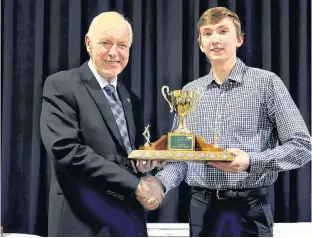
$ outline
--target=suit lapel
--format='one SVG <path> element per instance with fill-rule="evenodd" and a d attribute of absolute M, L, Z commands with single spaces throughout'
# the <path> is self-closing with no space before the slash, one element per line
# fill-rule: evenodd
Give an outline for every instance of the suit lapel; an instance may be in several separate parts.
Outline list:
<path fill-rule="evenodd" d="M 124 146 L 116 121 L 114 117 L 107 99 L 104 94 L 104 93 L 93 74 L 90 69 L 87 63 L 85 63 L 79 68 L 82 76 L 81 79 L 89 93 L 95 102 L 101 113 L 108 126 L 117 140 L 121 146 L 125 149 Z"/>
<path fill-rule="evenodd" d="M 135 130 L 134 121 L 133 119 L 132 106 L 129 93 L 122 82 L 118 81 L 118 85 L 117 88 L 120 100 L 122 102 L 125 116 L 126 118 L 128 128 L 128 132 L 132 148 L 134 148 Z"/>

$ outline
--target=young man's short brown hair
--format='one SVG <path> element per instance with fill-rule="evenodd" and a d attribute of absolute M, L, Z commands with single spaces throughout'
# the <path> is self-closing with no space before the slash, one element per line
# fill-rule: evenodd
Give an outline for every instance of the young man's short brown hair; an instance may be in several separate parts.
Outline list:
<path fill-rule="evenodd" d="M 243 36 L 244 34 L 241 29 L 241 23 L 239 18 L 236 13 L 224 7 L 214 7 L 216 8 L 211 8 L 205 11 L 201 16 L 197 24 L 197 28 L 199 35 L 198 40 L 200 43 L 200 27 L 201 27 L 208 24 L 216 24 L 222 20 L 227 17 L 232 19 L 237 32 L 237 36 Z"/>

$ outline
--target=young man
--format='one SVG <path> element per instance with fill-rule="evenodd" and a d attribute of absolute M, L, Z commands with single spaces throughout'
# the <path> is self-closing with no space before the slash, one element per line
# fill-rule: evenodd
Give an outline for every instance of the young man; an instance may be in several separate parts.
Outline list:
<path fill-rule="evenodd" d="M 43 91 L 43 99 L 40 126 L 42 140 L 49 156 L 53 163 L 50 192 L 49 207 L 48 236 L 147 236 L 144 208 L 152 210 L 156 208 L 164 197 L 164 193 L 160 184 L 156 183 L 153 177 L 140 177 L 136 167 L 126 158 L 134 146 L 136 132 L 134 117 L 137 118 L 138 108 L 139 103 L 132 93 L 127 90 L 121 81 L 116 78 L 121 73 L 128 63 L 130 49 L 132 41 L 132 30 L 131 26 L 122 15 L 116 12 L 105 12 L 94 18 L 85 37 L 86 47 L 91 59 L 78 68 L 57 73 L 47 78 Z M 142 172 L 153 167 L 138 164 L 138 170 Z"/>
<path fill-rule="evenodd" d="M 301 167 L 311 159 L 311 138 L 304 121 L 286 88 L 280 78 L 273 73 L 263 70 L 246 66 L 241 60 L 236 57 L 236 51 L 243 43 L 243 35 L 239 18 L 235 13 L 223 7 L 208 9 L 200 18 L 197 27 L 199 35 L 198 40 L 200 49 L 207 57 L 212 67 L 209 74 L 186 85 L 184 90 L 195 90 L 199 87 L 204 87 L 206 91 L 203 98 L 186 119 L 188 128 L 196 134 L 201 136 L 209 143 L 213 144 L 216 136 L 221 136 L 218 144 L 229 151 L 235 156 L 235 160 L 231 162 L 190 163 L 182 162 L 168 163 L 156 176 L 165 187 L 167 192 L 180 184 L 184 178 L 191 187 L 192 194 L 189 217 L 191 236 L 221 236 L 223 226 L 226 222 L 231 221 L 232 232 L 233 236 L 273 236 L 273 217 L 267 198 L 270 185 L 276 181 L 279 172 Z M 175 119 L 173 129 L 178 125 Z"/>

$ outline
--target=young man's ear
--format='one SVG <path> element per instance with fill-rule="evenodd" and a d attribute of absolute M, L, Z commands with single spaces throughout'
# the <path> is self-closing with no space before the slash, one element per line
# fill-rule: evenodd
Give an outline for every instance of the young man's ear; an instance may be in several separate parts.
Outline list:
<path fill-rule="evenodd" d="M 200 34 L 199 35 L 197 41 L 199 45 L 200 50 L 201 50 L 204 54 L 205 50 L 202 44 Z"/>
<path fill-rule="evenodd" d="M 200 50 L 204 53 L 205 53 L 205 50 L 201 41 L 199 37 L 198 40 L 197 39 L 199 46 Z"/>
<path fill-rule="evenodd" d="M 240 36 L 238 36 L 237 42 L 237 46 L 236 47 L 238 48 L 243 44 L 244 40 L 244 36 L 242 35 Z"/>

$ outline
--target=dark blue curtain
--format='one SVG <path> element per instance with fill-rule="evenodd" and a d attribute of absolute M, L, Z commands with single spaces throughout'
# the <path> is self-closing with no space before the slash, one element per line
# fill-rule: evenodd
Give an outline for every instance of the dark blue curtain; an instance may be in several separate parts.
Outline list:
<path fill-rule="evenodd" d="M 248 65 L 273 71 L 282 78 L 299 108 L 309 128 L 311 124 L 311 37 L 310 26 L 311 4 L 310 0 L 189 0 L 138 0 L 132 1 L 118 0 L 4 0 L 2 3 L 2 76 L 2 119 L 1 198 L 1 217 L 5 232 L 17 232 L 47 235 L 47 212 L 49 181 L 48 163 L 41 142 L 39 132 L 39 119 L 41 104 L 42 86 L 47 76 L 58 71 L 78 66 L 88 59 L 84 44 L 84 36 L 93 17 L 103 11 L 114 10 L 124 13 L 132 24 L 134 32 L 134 42 L 131 52 L 130 63 L 120 77 L 136 94 L 144 99 L 142 111 L 146 125 L 151 124 L 151 134 L 153 140 L 170 130 L 173 116 L 169 112 L 168 108 L 159 91 L 164 84 L 172 88 L 180 88 L 188 82 L 206 74 L 210 69 L 207 60 L 198 49 L 196 24 L 199 17 L 208 7 L 225 6 L 237 12 L 241 19 L 244 33 L 246 32 L 244 45 L 238 51 L 239 57 Z M 279 179 L 271 189 L 270 201 L 273 207 L 276 222 L 296 222 L 311 221 L 311 163 L 299 169 L 279 174 Z M 149 213 L 148 219 L 152 222 L 186 222 L 189 202 L 188 187 L 183 183 L 180 187 L 171 191 L 159 210 Z"/>

